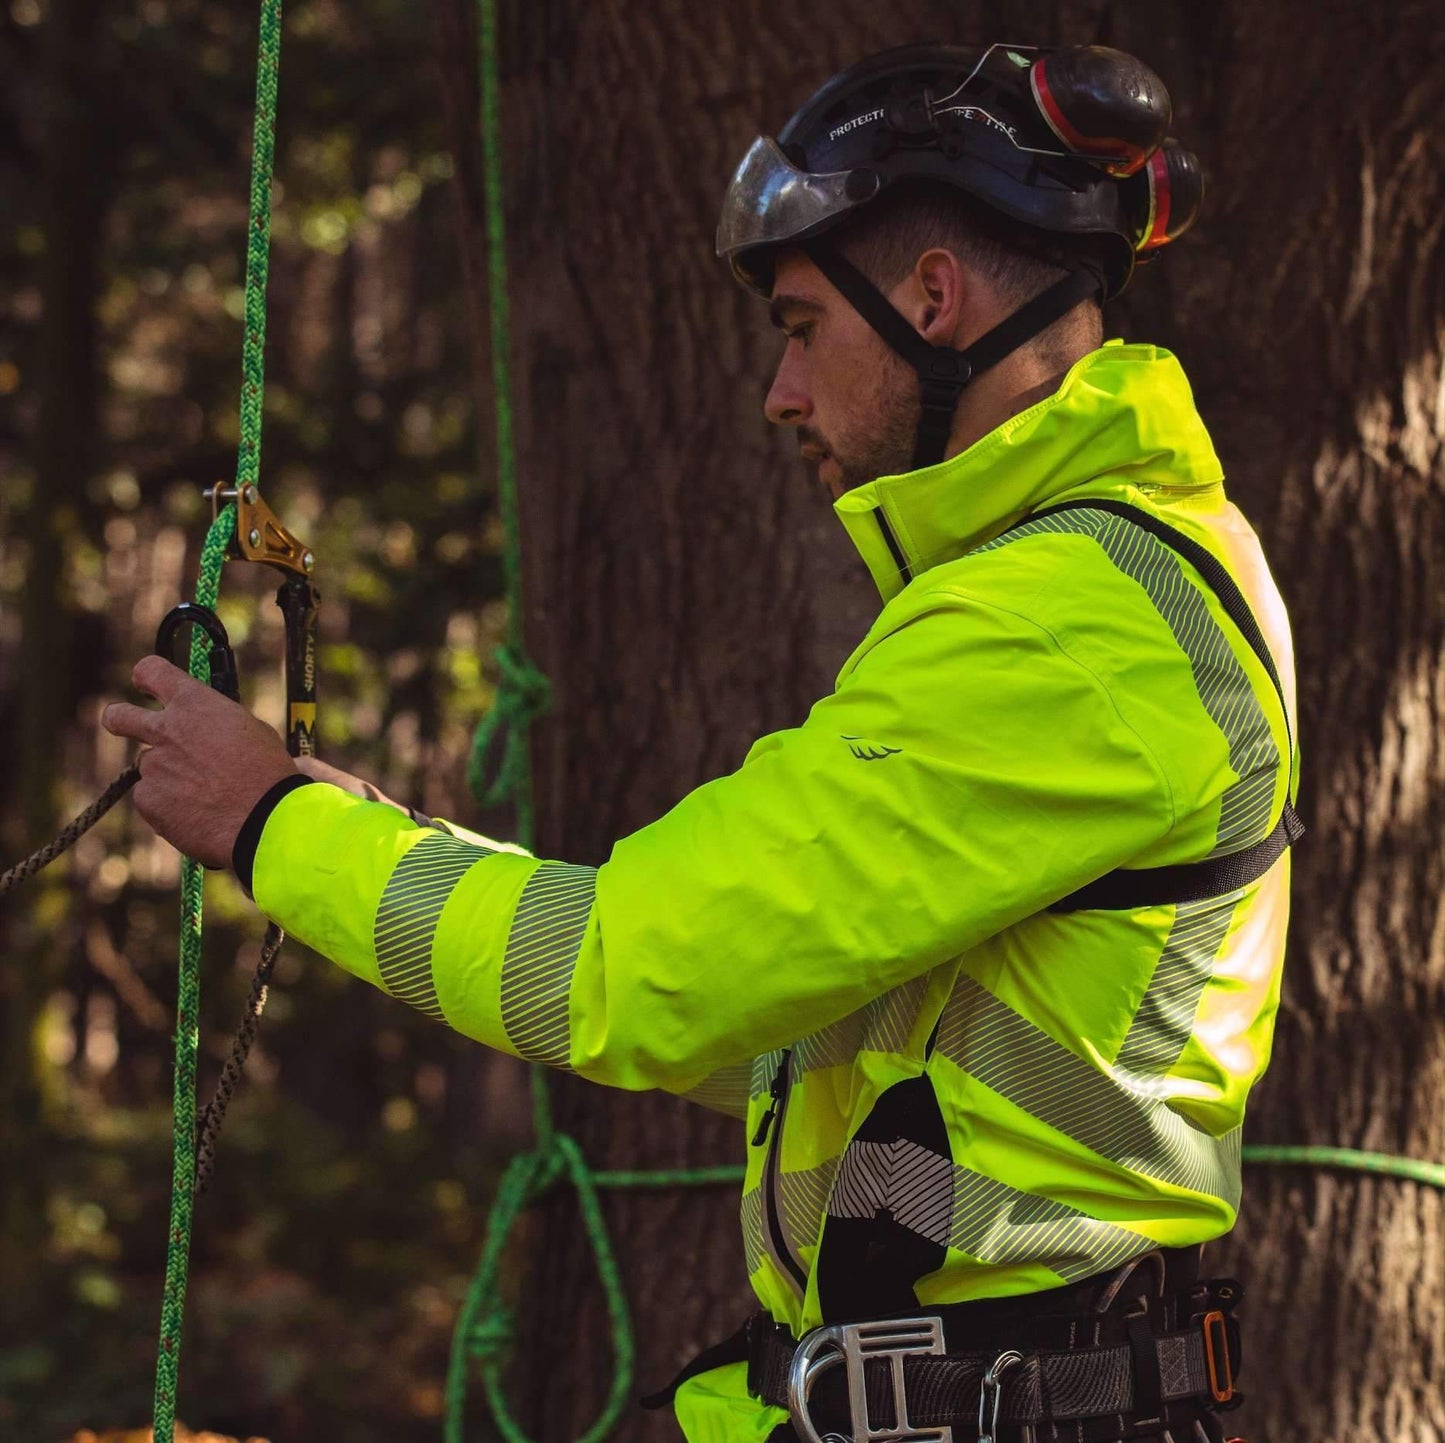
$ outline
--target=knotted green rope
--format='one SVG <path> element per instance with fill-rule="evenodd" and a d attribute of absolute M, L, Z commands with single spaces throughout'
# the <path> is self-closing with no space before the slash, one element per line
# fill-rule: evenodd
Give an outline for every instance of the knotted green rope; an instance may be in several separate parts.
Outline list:
<path fill-rule="evenodd" d="M 531 1443 L 510 1413 L 502 1385 L 502 1367 L 514 1337 L 513 1312 L 500 1297 L 499 1270 L 512 1230 L 525 1208 L 559 1182 L 568 1182 L 577 1192 L 583 1226 L 595 1259 L 613 1335 L 614 1367 L 608 1393 L 598 1417 L 577 1442 L 597 1443 L 611 1432 L 629 1399 L 636 1351 L 630 1316 L 617 1262 L 610 1243 L 598 1193 L 599 1176 L 591 1171 L 577 1142 L 553 1127 L 544 1070 L 534 1067 L 531 1078 L 538 1138 L 532 1150 L 514 1157 L 505 1172 L 489 1215 L 482 1256 L 454 1330 L 446 1391 L 445 1443 L 462 1443 L 462 1426 L 469 1360 L 479 1361 L 486 1397 L 495 1423 L 506 1443 Z"/>
<path fill-rule="evenodd" d="M 533 663 L 527 651 L 523 615 L 521 538 L 510 378 L 510 315 L 502 183 L 499 70 L 495 12 L 492 0 L 479 0 L 479 71 L 488 268 L 488 299 L 494 408 L 497 504 L 503 530 L 503 570 L 507 612 L 505 641 L 496 656 L 500 677 L 493 707 L 476 730 L 468 770 L 469 785 L 478 802 L 493 806 L 509 800 L 515 805 L 518 840 L 530 849 L 533 845 L 533 815 L 529 739 L 531 723 L 546 710 L 550 699 L 549 681 Z M 489 755 L 499 734 L 503 737 L 501 760 L 489 782 Z"/>
<path fill-rule="evenodd" d="M 512 1160 L 502 1179 L 488 1219 L 481 1258 L 454 1330 L 446 1383 L 445 1443 L 462 1443 L 469 1361 L 479 1360 L 485 1393 L 494 1419 L 506 1443 L 532 1443 L 508 1410 L 501 1382 L 501 1364 L 513 1337 L 513 1314 L 499 1294 L 499 1268 L 513 1228 L 526 1207 L 555 1185 L 568 1182 L 577 1192 L 584 1230 L 593 1252 L 613 1330 L 613 1376 L 601 1412 L 577 1443 L 598 1443 L 615 1428 L 631 1390 L 635 1351 L 629 1309 L 597 1194 L 601 1187 L 705 1186 L 741 1181 L 741 1167 L 718 1167 L 647 1172 L 593 1172 L 576 1142 L 554 1128 L 544 1068 L 532 1069 L 535 1146 Z M 498 506 L 503 526 L 507 629 L 496 659 L 500 679 L 494 705 L 477 729 L 467 773 L 473 794 L 487 806 L 510 800 L 515 805 L 517 838 L 529 849 L 535 847 L 529 739 L 530 725 L 550 704 L 550 684 L 528 655 L 523 626 L 522 563 L 509 359 L 510 329 L 502 181 L 499 68 L 494 0 L 478 0 L 480 80 Z M 502 753 L 489 778 L 499 738 Z"/>
<path fill-rule="evenodd" d="M 500 679 L 493 706 L 477 726 L 468 767 L 468 780 L 474 797 L 485 805 L 497 805 L 510 800 L 517 804 L 519 838 L 529 847 L 532 828 L 529 737 L 531 722 L 546 712 L 550 704 L 550 683 L 519 643 L 509 640 L 495 653 Z M 502 736 L 502 757 L 490 781 L 487 776 L 494 742 Z M 520 615 L 520 607 L 509 609 L 509 618 Z"/>
<path fill-rule="evenodd" d="M 154 1443 L 173 1443 L 183 1316 L 187 1282 L 195 1178 L 196 1073 L 202 930 L 203 868 L 186 857 L 182 863 L 180 956 L 175 1053 L 172 1192 L 165 1282 L 153 1408 Z M 261 442 L 270 210 L 281 29 L 282 0 L 262 0 L 249 215 L 237 486 L 257 481 Z M 236 525 L 235 508 L 227 505 L 212 524 L 203 547 L 195 601 L 214 609 L 221 571 Z M 191 676 L 209 682 L 209 640 L 198 630 L 192 632 L 189 668 Z"/>

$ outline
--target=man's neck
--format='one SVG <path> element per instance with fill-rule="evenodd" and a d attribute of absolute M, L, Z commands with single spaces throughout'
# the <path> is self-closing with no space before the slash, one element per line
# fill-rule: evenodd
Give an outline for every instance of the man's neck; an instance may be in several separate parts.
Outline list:
<path fill-rule="evenodd" d="M 1012 417 L 1021 413 L 1057 391 L 1069 369 L 1054 370 L 1028 356 L 1010 357 L 966 388 L 956 413 L 945 457 L 950 459 L 973 445 Z"/>

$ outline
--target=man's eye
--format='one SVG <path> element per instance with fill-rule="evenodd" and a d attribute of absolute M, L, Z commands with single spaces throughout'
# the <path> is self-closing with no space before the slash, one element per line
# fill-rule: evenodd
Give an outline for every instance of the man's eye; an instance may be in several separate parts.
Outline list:
<path fill-rule="evenodd" d="M 798 340 L 806 350 L 813 330 L 813 323 L 805 323 L 783 333 L 789 341 Z"/>

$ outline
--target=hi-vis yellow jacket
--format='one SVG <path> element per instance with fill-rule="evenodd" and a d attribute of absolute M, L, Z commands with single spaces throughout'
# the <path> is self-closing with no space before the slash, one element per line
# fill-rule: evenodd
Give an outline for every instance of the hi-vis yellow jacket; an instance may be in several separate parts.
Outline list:
<path fill-rule="evenodd" d="M 751 1282 L 765 1309 L 798 1332 L 827 1319 L 1058 1287 L 1161 1245 L 1197 1244 L 1231 1228 L 1240 1196 L 1240 1130 L 1247 1092 L 1268 1063 L 1287 917 L 1288 854 L 1260 881 L 1209 902 L 1059 915 L 1047 906 L 1109 871 L 1196 861 L 1256 844 L 1279 822 L 1293 771 L 1286 717 L 1265 669 L 1193 567 L 1152 535 L 1104 510 L 1076 509 L 1017 525 L 1039 508 L 1095 497 L 1124 502 L 1164 519 L 1221 559 L 1250 601 L 1291 698 L 1294 672 L 1285 614 L 1253 533 L 1224 495 L 1220 466 L 1175 358 L 1153 347 L 1112 343 L 1079 361 L 1057 391 L 950 461 L 854 489 L 836 507 L 882 591 L 884 608 L 826 696 L 797 727 L 759 740 L 739 771 L 698 788 L 661 819 L 619 842 L 601 869 L 538 860 L 456 830 L 417 827 L 394 811 L 317 783 L 290 791 L 266 818 L 254 861 L 253 890 L 262 911 L 345 968 L 480 1042 L 623 1089 L 662 1087 L 745 1117 L 749 1164 L 741 1208 Z M 762 1441 L 784 1415 L 748 1398 L 740 1365 L 693 1378 L 678 1394 L 678 1416 L 693 1443 Z"/>

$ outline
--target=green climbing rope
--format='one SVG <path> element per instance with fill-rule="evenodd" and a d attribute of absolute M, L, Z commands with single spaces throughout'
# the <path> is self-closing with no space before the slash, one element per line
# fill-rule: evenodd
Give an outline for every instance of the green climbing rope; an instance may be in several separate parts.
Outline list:
<path fill-rule="evenodd" d="M 203 868 L 192 859 L 182 859 L 180 948 L 173 1104 L 173 1174 L 166 1270 L 153 1407 L 154 1443 L 173 1443 L 183 1316 L 187 1282 L 195 1180 L 196 1074 L 202 928 Z M 281 0 L 262 0 L 247 249 L 245 312 L 237 487 L 258 480 L 261 440 L 270 208 L 281 27 Z M 216 516 L 203 545 L 195 601 L 213 610 L 216 603 L 221 570 L 237 524 L 234 506 L 227 506 Z M 191 638 L 189 669 L 191 675 L 208 682 L 210 641 L 198 629 Z"/>
<path fill-rule="evenodd" d="M 629 1309 L 598 1197 L 599 1189 L 699 1186 L 737 1183 L 744 1176 L 741 1166 L 654 1171 L 592 1171 L 576 1142 L 553 1125 L 545 1068 L 531 1070 L 535 1141 L 533 1149 L 514 1158 L 504 1174 L 488 1218 L 481 1258 L 455 1326 L 446 1381 L 445 1443 L 462 1443 L 469 1363 L 478 1360 L 489 1408 L 506 1443 L 531 1443 L 508 1409 L 501 1381 L 502 1360 L 513 1336 L 512 1313 L 501 1298 L 499 1272 L 506 1245 L 521 1212 L 541 1195 L 564 1181 L 576 1189 L 585 1234 L 593 1253 L 613 1333 L 613 1373 L 600 1413 L 576 1443 L 597 1443 L 612 1431 L 627 1403 L 633 1377 L 635 1349 Z M 509 361 L 510 319 L 503 202 L 499 68 L 494 0 L 478 0 L 480 96 L 488 249 L 488 281 L 496 444 L 497 503 L 503 526 L 507 628 L 498 656 L 499 683 L 494 705 L 477 729 L 467 774 L 474 796 L 488 806 L 510 801 L 515 806 L 518 841 L 531 850 L 535 845 L 529 740 L 530 724 L 548 708 L 550 684 L 528 655 L 523 625 L 522 562 Z"/>
<path fill-rule="evenodd" d="M 1342 1147 L 1309 1145 L 1252 1144 L 1244 1146 L 1242 1153 L 1244 1163 L 1255 1164 L 1303 1166 L 1364 1172 L 1404 1179 L 1445 1190 L 1445 1164 Z"/>
<path fill-rule="evenodd" d="M 488 267 L 488 300 L 494 409 L 497 503 L 504 536 L 503 571 L 507 613 L 505 640 L 496 657 L 500 675 L 494 704 L 477 729 L 467 773 L 476 800 L 492 806 L 509 800 L 515 806 L 518 841 L 529 849 L 535 845 L 529 739 L 531 722 L 546 711 L 550 698 L 549 682 L 527 653 L 524 625 L 521 544 L 510 374 L 510 315 L 503 203 L 499 71 L 494 0 L 479 0 L 479 73 Z M 494 743 L 500 737 L 502 756 L 490 782 L 487 768 Z"/>
<path fill-rule="evenodd" d="M 153 1421 L 155 1443 L 173 1443 L 181 1335 L 187 1280 L 195 1172 L 196 1078 L 202 927 L 203 867 L 189 858 L 182 859 L 179 975 L 173 1098 L 173 1174 L 166 1268 L 155 1385 Z M 215 520 L 204 543 L 195 600 L 208 608 L 214 608 L 227 547 L 235 530 L 235 508 L 226 507 Z M 203 631 L 192 632 L 189 668 L 191 675 L 208 682 L 210 644 Z"/>

